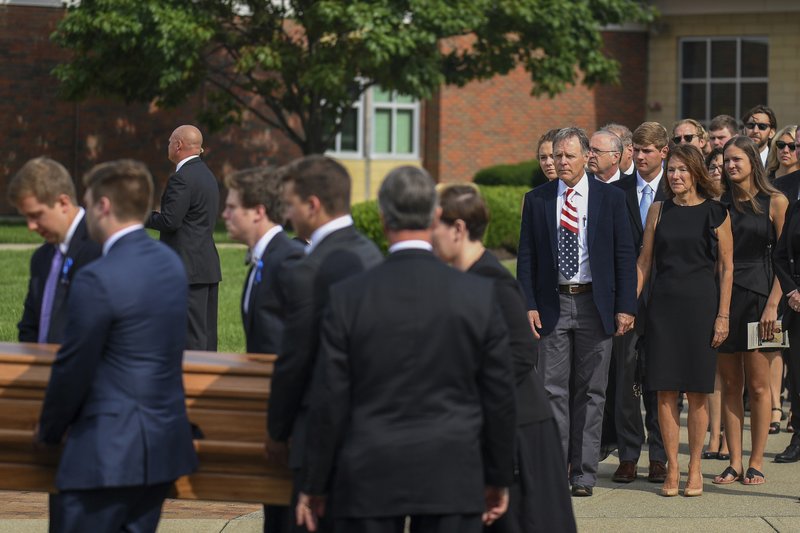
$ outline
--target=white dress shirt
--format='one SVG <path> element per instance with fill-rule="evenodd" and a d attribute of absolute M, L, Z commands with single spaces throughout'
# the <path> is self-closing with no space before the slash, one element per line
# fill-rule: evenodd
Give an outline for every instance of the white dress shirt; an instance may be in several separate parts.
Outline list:
<path fill-rule="evenodd" d="M 433 249 L 431 243 L 421 240 L 406 240 L 395 243 L 390 246 L 388 250 L 390 254 L 400 251 L 405 250 L 422 250 L 431 252 Z"/>
<path fill-rule="evenodd" d="M 630 166 L 627 170 L 623 170 L 622 172 L 628 175 L 633 175 L 635 171 L 635 164 L 632 162 Z"/>
<path fill-rule="evenodd" d="M 765 169 L 767 166 L 767 162 L 769 150 L 769 147 L 770 143 L 768 142 L 761 151 L 760 154 L 762 165 L 763 165 Z"/>
<path fill-rule="evenodd" d="M 251 264 L 256 265 L 261 260 L 266 249 L 269 244 L 274 237 L 284 229 L 281 225 L 276 225 L 265 233 L 259 240 L 253 248 L 251 252 Z M 245 313 L 248 312 L 250 296 L 251 295 L 252 287 L 256 272 L 256 268 L 253 268 L 250 272 L 248 283 L 243 301 L 243 308 Z"/>
<path fill-rule="evenodd" d="M 606 184 L 614 182 L 619 180 L 621 176 L 621 173 L 618 167 L 616 171 L 609 179 L 605 181 L 595 174 L 595 178 L 599 181 Z"/>
<path fill-rule="evenodd" d="M 178 172 L 184 164 L 190 160 L 195 158 L 199 158 L 199 156 L 197 155 L 192 155 L 182 160 L 176 165 L 176 169 L 175 172 Z"/>
<path fill-rule="evenodd" d="M 107 255 L 110 249 L 118 240 L 127 235 L 133 232 L 144 228 L 143 224 L 134 224 L 125 228 L 124 228 L 113 234 L 104 242 L 102 250 L 102 254 L 103 256 Z"/>
<path fill-rule="evenodd" d="M 333 219 L 316 229 L 312 234 L 310 238 L 310 242 L 305 249 L 306 255 L 310 254 L 316 246 L 330 234 L 340 229 L 353 225 L 353 219 L 349 214 Z"/>
<path fill-rule="evenodd" d="M 81 221 L 85 215 L 85 211 L 83 207 L 79 207 L 78 212 L 75 217 L 69 228 L 64 240 L 60 243 L 59 243 L 58 247 L 63 256 L 67 258 L 67 253 L 69 249 L 69 246 L 76 230 Z"/>
<path fill-rule="evenodd" d="M 579 284 L 590 283 L 592 280 L 589 259 L 587 233 L 587 224 L 589 181 L 585 172 L 573 189 L 575 190 L 572 202 L 578 214 L 578 233 L 579 267 L 577 273 L 570 279 L 566 279 L 559 271 L 559 284 Z M 560 224 L 561 213 L 565 199 L 564 194 L 568 187 L 562 180 L 559 180 L 556 210 L 556 228 L 559 228 Z"/>

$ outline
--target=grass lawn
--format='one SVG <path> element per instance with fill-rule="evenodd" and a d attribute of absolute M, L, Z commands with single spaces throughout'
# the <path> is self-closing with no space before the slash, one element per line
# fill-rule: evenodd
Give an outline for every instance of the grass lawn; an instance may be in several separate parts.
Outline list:
<path fill-rule="evenodd" d="M 243 352 L 245 348 L 244 335 L 241 323 L 240 304 L 241 294 L 247 269 L 243 263 L 245 252 L 244 246 L 227 247 L 219 248 L 223 280 L 219 287 L 218 346 L 219 351 L 232 352 Z M 0 250 L 0 271 L 4 272 L 0 280 L 0 341 L 13 342 L 17 341 L 17 330 L 16 325 L 22 315 L 23 303 L 27 290 L 29 262 L 34 249 L 28 250 Z M 25 226 L 21 224 L 0 224 L 0 243 L 42 243 L 41 238 L 37 234 L 29 232 Z M 223 229 L 218 228 L 214 236 L 217 243 L 231 243 Z M 513 274 L 516 270 L 516 259 L 510 259 L 501 261 Z M 150 234 L 156 236 L 156 231 Z"/>

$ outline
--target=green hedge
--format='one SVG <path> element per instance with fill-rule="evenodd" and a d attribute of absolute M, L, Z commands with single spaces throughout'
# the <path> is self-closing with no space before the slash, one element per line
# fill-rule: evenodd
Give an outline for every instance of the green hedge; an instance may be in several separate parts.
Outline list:
<path fill-rule="evenodd" d="M 490 210 L 491 220 L 484 238 L 484 243 L 486 247 L 491 249 L 502 248 L 514 253 L 517 253 L 521 215 L 522 200 L 529 187 L 493 186 L 481 186 L 481 193 L 485 199 Z M 352 213 L 357 229 L 374 241 L 385 254 L 388 246 L 381 224 L 376 201 L 372 200 L 353 205 Z"/>
<path fill-rule="evenodd" d="M 546 179 L 539 166 L 538 161 L 536 159 L 513 164 L 504 164 L 496 165 L 484 168 L 478 171 L 473 178 L 473 182 L 479 185 L 498 186 L 521 186 L 530 188 L 544 183 Z"/>

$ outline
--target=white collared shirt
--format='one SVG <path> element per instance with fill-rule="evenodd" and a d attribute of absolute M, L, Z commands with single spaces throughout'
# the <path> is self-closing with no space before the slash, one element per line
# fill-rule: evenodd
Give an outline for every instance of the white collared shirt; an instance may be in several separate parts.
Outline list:
<path fill-rule="evenodd" d="M 390 254 L 400 251 L 407 250 L 422 250 L 432 252 L 433 249 L 431 243 L 421 240 L 406 240 L 397 242 L 391 245 L 388 250 Z"/>
<path fill-rule="evenodd" d="M 274 237 L 284 229 L 281 225 L 275 225 L 262 236 L 252 249 L 251 256 L 251 264 L 256 265 L 261 260 L 266 249 L 269 244 Z M 249 308 L 249 302 L 253 283 L 256 273 L 256 268 L 252 268 L 248 279 L 248 283 L 243 301 L 243 308 L 245 313 L 247 313 Z"/>
<path fill-rule="evenodd" d="M 331 220 L 318 228 L 313 232 L 310 238 L 310 242 L 305 249 L 306 255 L 310 254 L 316 246 L 329 235 L 333 232 L 353 225 L 353 219 L 349 214 Z"/>
<path fill-rule="evenodd" d="M 595 178 L 602 183 L 606 183 L 606 184 L 614 182 L 619 180 L 621 175 L 619 168 L 617 168 L 616 172 L 606 181 L 605 181 L 598 176 L 600 175 L 595 174 Z"/>
<path fill-rule="evenodd" d="M 570 279 L 566 279 L 559 271 L 559 284 L 578 283 L 590 283 L 592 279 L 589 260 L 587 233 L 587 224 L 589 181 L 585 172 L 573 189 L 575 190 L 572 202 L 578 214 L 578 233 L 579 265 L 578 272 Z M 559 180 L 556 210 L 556 228 L 559 228 L 560 224 L 561 213 L 565 199 L 564 194 L 568 187 L 562 180 Z"/>
<path fill-rule="evenodd" d="M 664 173 L 663 166 L 658 175 L 649 182 L 646 182 L 637 171 L 636 175 L 637 183 L 636 187 L 637 189 L 637 198 L 638 204 L 641 204 L 642 194 L 645 185 L 649 185 L 651 187 L 653 194 L 654 199 Z"/>
<path fill-rule="evenodd" d="M 177 172 L 181 169 L 184 164 L 190 160 L 195 158 L 199 158 L 199 155 L 192 155 L 182 160 L 176 165 L 176 169 L 175 172 Z"/>
<path fill-rule="evenodd" d="M 767 165 L 768 154 L 769 152 L 769 147 L 770 143 L 768 142 L 761 151 L 760 153 L 761 161 L 764 167 L 765 169 Z"/>
<path fill-rule="evenodd" d="M 628 175 L 633 175 L 635 171 L 635 165 L 632 160 L 630 167 L 626 170 L 625 170 L 622 172 Z"/>
<path fill-rule="evenodd" d="M 133 232 L 144 228 L 143 224 L 134 224 L 118 231 L 110 236 L 106 240 L 103 244 L 102 253 L 103 256 L 107 255 L 112 246 L 120 239 L 125 236 Z"/>
<path fill-rule="evenodd" d="M 63 256 L 67 258 L 67 253 L 69 249 L 70 244 L 76 230 L 81 221 L 85 215 L 85 211 L 83 207 L 79 207 L 78 212 L 72 222 L 63 241 L 59 243 L 58 247 Z"/>

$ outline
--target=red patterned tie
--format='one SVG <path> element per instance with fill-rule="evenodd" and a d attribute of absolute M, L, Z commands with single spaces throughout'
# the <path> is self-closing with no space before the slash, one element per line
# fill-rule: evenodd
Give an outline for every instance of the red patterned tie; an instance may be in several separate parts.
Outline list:
<path fill-rule="evenodd" d="M 573 202 L 575 190 L 571 188 L 567 188 L 564 194 L 564 201 L 560 216 L 560 221 L 558 235 L 558 258 L 559 270 L 566 279 L 572 279 L 578 271 L 578 257 L 579 253 L 578 242 L 578 214 Z"/>

